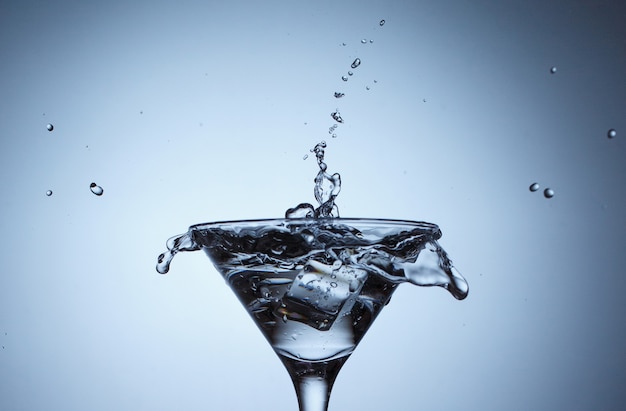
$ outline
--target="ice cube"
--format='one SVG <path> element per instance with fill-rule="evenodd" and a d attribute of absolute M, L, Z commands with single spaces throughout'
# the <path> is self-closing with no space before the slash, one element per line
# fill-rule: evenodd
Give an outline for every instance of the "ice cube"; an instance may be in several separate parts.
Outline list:
<path fill-rule="evenodd" d="M 339 264 L 327 265 L 311 259 L 296 277 L 289 290 L 284 296 L 283 301 L 288 318 L 305 323 L 320 330 L 328 330 L 339 315 L 349 312 L 353 305 L 356 297 L 360 291 L 367 276 L 367 272 L 361 269 Z"/>

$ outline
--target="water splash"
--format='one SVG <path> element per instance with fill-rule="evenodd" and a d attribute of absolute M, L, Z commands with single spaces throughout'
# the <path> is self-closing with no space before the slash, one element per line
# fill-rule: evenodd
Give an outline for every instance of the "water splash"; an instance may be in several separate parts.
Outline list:
<path fill-rule="evenodd" d="M 326 142 L 322 141 L 315 146 L 311 151 L 315 154 L 319 167 L 319 171 L 314 180 L 315 183 L 314 192 L 315 197 L 319 204 L 318 208 L 314 208 L 310 203 L 302 203 L 294 207 L 287 210 L 285 214 L 286 218 L 318 218 L 339 217 L 339 211 L 337 206 L 334 202 L 341 189 L 341 178 L 338 173 L 332 174 L 327 173 L 327 166 L 324 160 Z"/>

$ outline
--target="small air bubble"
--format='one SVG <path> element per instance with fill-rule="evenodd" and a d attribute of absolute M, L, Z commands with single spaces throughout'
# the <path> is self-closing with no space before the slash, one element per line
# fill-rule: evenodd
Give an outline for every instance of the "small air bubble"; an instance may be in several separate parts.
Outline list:
<path fill-rule="evenodd" d="M 90 189 L 92 193 L 98 196 L 100 196 L 103 194 L 103 190 L 100 186 L 93 182 L 90 185 Z"/>
<path fill-rule="evenodd" d="M 52 190 L 47 190 L 46 192 L 46 196 L 51 196 L 53 194 Z"/>
<path fill-rule="evenodd" d="M 550 199 L 548 198 L 552 198 L 554 195 L 555 194 L 553 190 L 549 188 L 546 188 L 544 191 L 544 197 Z"/>
<path fill-rule="evenodd" d="M 550 68 L 550 72 L 551 74 L 555 74 L 557 71 L 557 67 L 554 66 Z"/>
<path fill-rule="evenodd" d="M 306 160 L 308 158 L 308 154 L 306 154 L 303 156 L 303 160 Z"/>
<path fill-rule="evenodd" d="M 384 26 L 385 22 L 384 18 L 383 20 L 380 20 L 379 24 L 380 26 Z"/>
<path fill-rule="evenodd" d="M 335 134 L 334 132 L 331 137 L 334 138 L 338 137 L 337 136 L 336 132 Z"/>
<path fill-rule="evenodd" d="M 335 98 L 340 98 L 344 96 L 345 96 L 345 94 L 340 92 L 335 92 L 334 95 Z"/>
<path fill-rule="evenodd" d="M 617 133 L 615 129 L 610 129 L 607 134 L 608 138 L 612 138 L 611 139 L 616 137 L 617 135 Z"/>
<path fill-rule="evenodd" d="M 361 42 L 362 44 L 366 44 L 367 43 L 367 39 L 362 39 Z"/>
<path fill-rule="evenodd" d="M 424 98 L 422 101 L 423 101 L 424 103 L 428 101 Z"/>
<path fill-rule="evenodd" d="M 346 43 L 345 42 L 340 45 L 345 46 L 346 46 Z"/>
<path fill-rule="evenodd" d="M 368 86 L 366 86 L 366 90 L 370 90 L 370 87 Z"/>
<path fill-rule="evenodd" d="M 355 69 L 356 68 L 361 64 L 361 62 L 360 58 L 356 58 L 351 65 L 351 68 Z"/>
<path fill-rule="evenodd" d="M 51 132 L 52 130 L 53 132 L 54 127 L 53 125 L 49 123 L 49 124 L 46 125 L 47 130 Z"/>
<path fill-rule="evenodd" d="M 537 183 L 534 183 L 529 186 L 529 190 L 532 192 L 536 192 L 540 187 L 541 186 Z"/>
<path fill-rule="evenodd" d="M 343 77 L 342 75 L 342 79 L 345 83 L 345 81 L 348 81 L 348 77 L 344 75 Z"/>
<path fill-rule="evenodd" d="M 375 41 L 372 39 L 370 39 L 369 42 L 371 44 Z"/>

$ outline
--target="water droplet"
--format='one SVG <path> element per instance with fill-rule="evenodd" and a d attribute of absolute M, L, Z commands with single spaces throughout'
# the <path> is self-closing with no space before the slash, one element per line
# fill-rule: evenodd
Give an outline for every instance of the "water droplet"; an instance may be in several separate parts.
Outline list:
<path fill-rule="evenodd" d="M 345 96 L 345 94 L 340 92 L 335 92 L 334 95 L 335 98 L 340 98 L 344 96 Z"/>
<path fill-rule="evenodd" d="M 615 129 L 610 129 L 607 134 L 608 138 L 615 138 L 617 135 L 617 133 Z"/>
<path fill-rule="evenodd" d="M 540 187 L 541 186 L 537 183 L 534 183 L 529 186 L 529 190 L 532 192 L 536 192 Z"/>
<path fill-rule="evenodd" d="M 346 45 L 345 41 L 343 44 L 342 42 L 342 46 L 346 46 Z"/>
<path fill-rule="evenodd" d="M 46 125 L 47 130 L 49 131 L 53 131 L 54 127 L 53 125 L 49 123 L 49 124 Z"/>
<path fill-rule="evenodd" d="M 349 71 L 348 74 L 349 76 L 353 76 L 354 73 L 351 71 Z"/>
<path fill-rule="evenodd" d="M 342 75 L 342 80 L 344 81 L 348 81 L 348 77 L 344 75 L 343 77 Z"/>
<path fill-rule="evenodd" d="M 331 287 L 335 288 L 339 285 L 335 282 L 331 282 L 330 285 Z"/>
<path fill-rule="evenodd" d="M 306 160 L 308 158 L 308 154 L 306 154 L 303 156 L 303 160 Z"/>
<path fill-rule="evenodd" d="M 53 194 L 52 190 L 47 190 L 46 192 L 46 196 L 51 196 Z"/>
<path fill-rule="evenodd" d="M 343 120 L 338 110 L 334 111 L 336 112 L 331 113 L 331 117 L 337 122 L 339 123 L 343 123 Z"/>
<path fill-rule="evenodd" d="M 362 44 L 366 44 L 367 43 L 367 39 L 362 39 L 361 42 Z"/>
<path fill-rule="evenodd" d="M 374 41 L 375 40 L 371 39 L 369 40 L 370 44 L 374 42 Z"/>
<path fill-rule="evenodd" d="M 366 90 L 370 90 L 370 87 L 368 86 L 366 86 Z"/>
<path fill-rule="evenodd" d="M 92 182 L 90 185 L 90 189 L 92 193 L 98 196 L 100 196 L 103 194 L 103 190 L 102 187 L 98 186 L 96 183 Z"/>
<path fill-rule="evenodd" d="M 544 197 L 550 199 L 548 198 L 552 198 L 554 195 L 555 194 L 553 190 L 549 188 L 546 188 L 544 191 Z"/>
<path fill-rule="evenodd" d="M 373 80 L 374 83 L 377 83 L 377 80 Z"/>
<path fill-rule="evenodd" d="M 332 138 L 336 138 L 337 136 L 336 132 L 335 134 L 334 132 L 332 135 Z"/>
<path fill-rule="evenodd" d="M 380 26 L 384 26 L 385 22 L 384 18 L 383 20 L 380 20 L 379 24 Z"/>
<path fill-rule="evenodd" d="M 361 62 L 360 58 L 356 58 L 351 65 L 352 68 L 354 69 L 358 67 L 361 63 Z"/>
<path fill-rule="evenodd" d="M 551 66 L 550 72 L 551 74 L 555 74 L 557 71 L 557 67 L 553 66 L 552 68 Z"/>
<path fill-rule="evenodd" d="M 428 101 L 424 98 L 422 101 L 423 101 L 424 103 Z"/>

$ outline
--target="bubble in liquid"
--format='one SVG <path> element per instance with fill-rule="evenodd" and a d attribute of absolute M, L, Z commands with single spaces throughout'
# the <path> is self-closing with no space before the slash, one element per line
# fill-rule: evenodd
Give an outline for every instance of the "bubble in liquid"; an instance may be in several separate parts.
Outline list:
<path fill-rule="evenodd" d="M 335 98 L 340 98 L 344 96 L 345 96 L 345 94 L 340 92 L 335 92 L 334 95 Z"/>
<path fill-rule="evenodd" d="M 385 20 L 383 19 L 384 20 L 380 20 L 379 25 L 382 26 L 385 24 Z"/>
<path fill-rule="evenodd" d="M 534 183 L 529 186 L 529 190 L 532 192 L 536 192 L 540 187 L 541 186 L 537 183 Z"/>
<path fill-rule="evenodd" d="M 349 76 L 353 76 L 354 73 L 351 71 L 349 71 L 348 74 Z"/>
<path fill-rule="evenodd" d="M 368 86 L 366 86 L 366 90 L 370 90 L 370 87 Z"/>
<path fill-rule="evenodd" d="M 367 39 L 362 39 L 361 42 L 362 44 L 366 44 L 367 43 Z"/>
<path fill-rule="evenodd" d="M 552 68 L 551 66 L 550 72 L 551 74 L 555 74 L 557 71 L 557 67 L 553 66 Z"/>
<path fill-rule="evenodd" d="M 343 44 L 342 42 L 342 46 L 346 46 L 346 45 L 345 41 Z"/>
<path fill-rule="evenodd" d="M 615 129 L 610 129 L 607 134 L 608 138 L 615 138 L 617 135 L 617 133 Z"/>
<path fill-rule="evenodd" d="M 351 68 L 355 69 L 356 68 L 361 64 L 361 62 L 360 58 L 356 58 L 351 65 Z"/>
<path fill-rule="evenodd" d="M 98 196 L 100 196 L 103 194 L 103 190 L 102 187 L 101 187 L 94 182 L 93 181 L 90 185 L 90 189 L 92 193 Z"/>
<path fill-rule="evenodd" d="M 344 81 L 348 81 L 348 77 L 344 75 L 343 77 L 342 75 L 342 80 Z"/>
<path fill-rule="evenodd" d="M 49 131 L 53 131 L 54 127 L 53 125 L 49 123 L 49 124 L 46 125 L 47 130 Z"/>
<path fill-rule="evenodd" d="M 375 41 L 372 39 L 370 39 L 369 42 L 371 44 Z"/>
<path fill-rule="evenodd" d="M 554 195 L 555 194 L 553 190 L 549 188 L 546 188 L 544 191 L 544 197 L 550 199 L 548 198 L 552 198 Z"/>
<path fill-rule="evenodd" d="M 336 138 L 337 136 L 336 132 L 335 134 L 334 132 L 332 135 L 332 138 Z"/>
<path fill-rule="evenodd" d="M 308 154 L 306 154 L 303 156 L 303 160 L 306 160 L 308 158 Z"/>
<path fill-rule="evenodd" d="M 51 196 L 53 194 L 52 190 L 47 190 L 46 192 L 46 196 Z"/>

